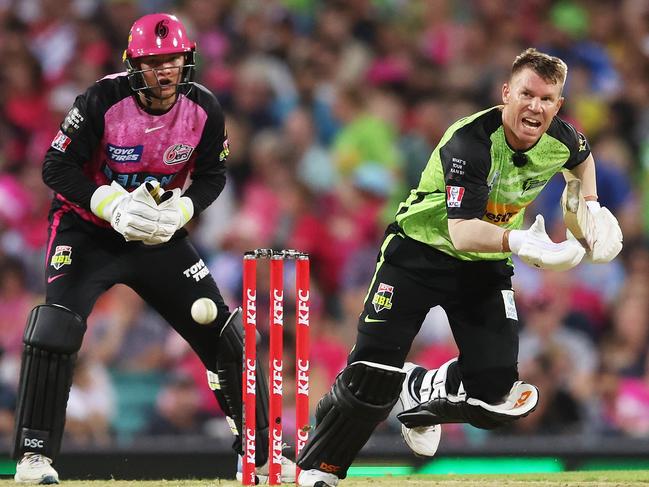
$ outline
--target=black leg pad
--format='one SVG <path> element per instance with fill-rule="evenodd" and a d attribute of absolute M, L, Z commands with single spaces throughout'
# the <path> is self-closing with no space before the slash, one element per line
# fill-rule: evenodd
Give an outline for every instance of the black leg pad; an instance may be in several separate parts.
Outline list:
<path fill-rule="evenodd" d="M 225 414 L 232 419 L 236 427 L 237 433 L 233 447 L 238 454 L 243 455 L 241 436 L 243 418 L 242 381 L 244 335 L 241 308 L 237 308 L 232 314 L 221 331 L 218 346 L 217 373 L 220 390 L 214 391 L 216 397 Z M 269 450 L 268 445 L 269 417 L 268 419 L 269 392 L 268 383 L 262 365 L 257 361 L 256 372 L 257 387 L 256 392 L 256 440 L 255 463 L 259 467 L 267 462 Z"/>
<path fill-rule="evenodd" d="M 398 398 L 405 375 L 401 369 L 372 362 L 355 362 L 346 367 L 337 377 L 331 391 L 321 399 L 316 409 L 316 427 L 309 441 L 302 451 L 297 463 L 302 470 L 316 469 L 334 474 L 340 478 L 345 478 L 349 467 L 358 453 L 365 444 L 378 424 L 387 418 Z"/>
<path fill-rule="evenodd" d="M 12 457 L 19 460 L 25 452 L 40 453 L 54 460 L 59 451 L 65 422 L 65 414 L 77 353 L 81 346 L 86 327 L 84 320 L 77 314 L 62 306 L 56 305 L 39 305 L 34 308 L 30 314 L 23 338 L 24 344 L 18 393 L 13 451 Z"/>

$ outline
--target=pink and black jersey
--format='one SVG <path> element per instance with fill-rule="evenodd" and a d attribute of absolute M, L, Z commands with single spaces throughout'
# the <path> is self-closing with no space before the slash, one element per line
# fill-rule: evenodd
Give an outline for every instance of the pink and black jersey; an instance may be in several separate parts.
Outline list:
<path fill-rule="evenodd" d="M 172 108 L 163 113 L 154 113 L 144 107 L 129 85 L 126 75 L 122 73 L 103 78 L 77 98 L 72 108 L 66 116 L 45 157 L 43 168 L 43 180 L 56 192 L 53 208 L 68 207 L 85 219 L 103 227 L 111 226 L 93 214 L 90 209 L 91 196 L 98 186 L 116 181 L 130 192 L 148 179 L 156 178 L 164 189 L 183 188 L 191 180 L 184 194 L 192 199 L 196 213 L 202 211 L 217 198 L 225 185 L 225 160 L 229 154 L 223 112 L 215 96 L 202 85 L 195 83 L 180 87 L 177 101 Z"/>

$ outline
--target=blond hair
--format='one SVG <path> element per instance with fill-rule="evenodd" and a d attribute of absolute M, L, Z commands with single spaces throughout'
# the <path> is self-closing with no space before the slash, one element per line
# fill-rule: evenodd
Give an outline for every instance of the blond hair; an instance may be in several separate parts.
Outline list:
<path fill-rule="evenodd" d="M 519 72 L 525 68 L 530 68 L 537 74 L 547 82 L 554 84 L 559 84 L 563 86 L 566 80 L 568 68 L 565 62 L 557 57 L 546 54 L 539 51 L 534 48 L 528 48 L 516 57 L 512 65 L 512 69 L 511 74 L 512 76 Z"/>

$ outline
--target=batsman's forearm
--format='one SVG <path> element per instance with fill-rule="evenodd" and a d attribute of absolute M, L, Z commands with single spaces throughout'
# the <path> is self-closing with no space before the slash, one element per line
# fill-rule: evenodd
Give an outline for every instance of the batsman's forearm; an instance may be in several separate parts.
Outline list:
<path fill-rule="evenodd" d="M 578 165 L 566 174 L 564 172 L 564 176 L 568 181 L 571 175 L 581 180 L 582 184 L 581 189 L 583 196 L 588 200 L 596 199 L 597 197 L 596 172 L 594 159 L 591 153 L 584 162 Z"/>
<path fill-rule="evenodd" d="M 503 252 L 503 236 L 506 230 L 495 225 L 482 220 L 476 219 L 462 220 L 464 219 L 448 219 L 448 225 L 449 233 L 454 246 L 458 250 L 462 251 L 485 252 Z"/>

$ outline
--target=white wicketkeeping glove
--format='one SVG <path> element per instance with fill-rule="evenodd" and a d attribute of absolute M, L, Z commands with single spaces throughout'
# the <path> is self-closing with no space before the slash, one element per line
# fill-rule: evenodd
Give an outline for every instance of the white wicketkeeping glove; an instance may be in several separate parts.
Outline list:
<path fill-rule="evenodd" d="M 91 198 L 91 209 L 95 215 L 111 223 L 112 227 L 128 241 L 142 241 L 152 236 L 157 229 L 157 222 L 159 218 L 159 212 L 155 201 L 147 189 L 144 183 L 130 194 L 120 185 L 114 181 L 109 185 L 102 185 L 94 192 Z"/>
<path fill-rule="evenodd" d="M 584 248 L 575 240 L 567 240 L 560 243 L 554 243 L 546 233 L 543 216 L 537 215 L 534 223 L 526 230 L 512 230 L 509 235 L 509 245 L 512 252 L 516 254 L 527 264 L 534 267 L 559 271 L 565 271 L 579 264 L 585 254 Z"/>
<path fill-rule="evenodd" d="M 144 244 L 155 245 L 169 241 L 176 231 L 184 226 L 192 217 L 194 212 L 193 201 L 188 197 L 181 196 L 180 189 L 176 188 L 174 189 L 165 191 L 157 207 L 159 214 L 156 230 L 151 236 L 144 240 Z"/>
<path fill-rule="evenodd" d="M 595 224 L 594 226 L 595 234 L 593 247 L 591 251 L 587 253 L 586 259 L 591 262 L 599 264 L 603 263 L 607 263 L 614 259 L 621 251 L 623 247 L 623 235 L 617 219 L 606 207 L 602 207 L 597 201 L 587 201 L 586 204 L 593 217 Z M 566 233 L 568 239 L 574 240 L 574 237 L 568 229 Z"/>

